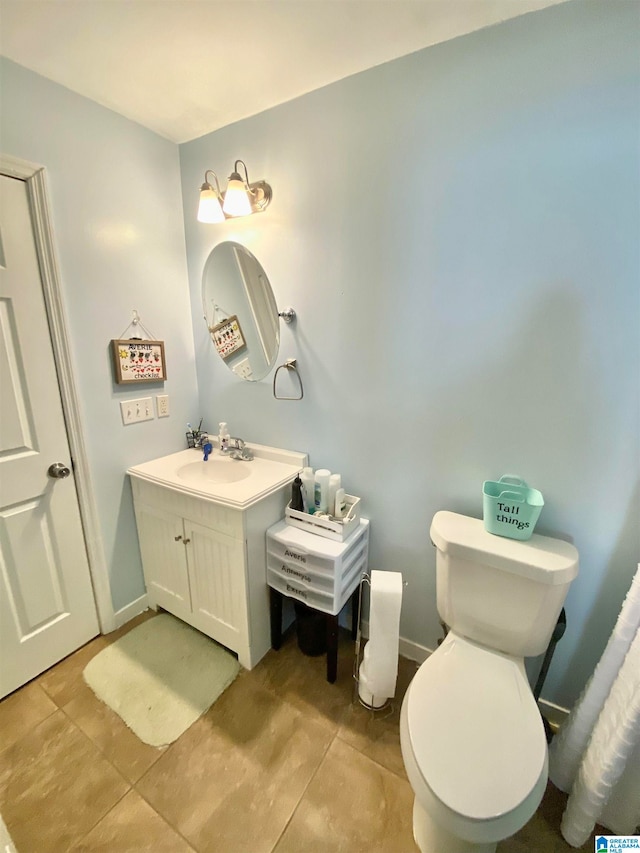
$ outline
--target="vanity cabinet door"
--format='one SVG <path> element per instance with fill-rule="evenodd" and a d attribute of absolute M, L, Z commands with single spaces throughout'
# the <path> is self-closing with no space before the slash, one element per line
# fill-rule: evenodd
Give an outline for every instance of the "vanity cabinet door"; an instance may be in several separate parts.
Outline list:
<path fill-rule="evenodd" d="M 180 517 L 147 504 L 136 506 L 136 516 L 143 567 L 150 606 L 160 606 L 180 617 L 187 617 L 191 610 L 191 603 L 183 521 Z"/>
<path fill-rule="evenodd" d="M 270 495 L 246 510 L 235 509 L 132 477 L 133 498 L 149 605 L 165 609 L 236 653 L 241 664 L 247 669 L 254 667 L 270 649 L 269 597 L 266 581 L 265 530 L 282 517 L 288 487 Z"/>
<path fill-rule="evenodd" d="M 192 624 L 225 646 L 238 652 L 241 662 L 248 651 L 248 638 L 249 634 L 245 563 L 245 542 L 213 529 L 185 519 L 184 525 L 192 609 Z"/>

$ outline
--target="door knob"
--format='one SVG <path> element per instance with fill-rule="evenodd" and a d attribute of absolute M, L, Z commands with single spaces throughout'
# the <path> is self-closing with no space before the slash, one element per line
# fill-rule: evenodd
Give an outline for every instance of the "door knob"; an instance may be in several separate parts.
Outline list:
<path fill-rule="evenodd" d="M 58 462 L 50 465 L 47 471 L 48 476 L 55 479 L 60 479 L 68 477 L 71 473 L 70 468 L 62 463 Z"/>

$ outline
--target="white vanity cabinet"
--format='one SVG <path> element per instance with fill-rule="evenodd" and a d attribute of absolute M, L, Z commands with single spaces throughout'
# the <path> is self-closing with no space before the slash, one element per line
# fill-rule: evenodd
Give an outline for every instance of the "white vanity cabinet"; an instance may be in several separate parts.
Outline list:
<path fill-rule="evenodd" d="M 282 485 L 244 508 L 228 506 L 209 497 L 186 493 L 166 484 L 150 481 L 136 475 L 136 469 L 130 469 L 136 521 L 149 605 L 163 608 L 238 654 L 239 661 L 247 669 L 252 669 L 271 647 L 268 590 L 266 579 L 265 530 L 284 516 L 285 505 L 290 496 L 290 484 Z"/>

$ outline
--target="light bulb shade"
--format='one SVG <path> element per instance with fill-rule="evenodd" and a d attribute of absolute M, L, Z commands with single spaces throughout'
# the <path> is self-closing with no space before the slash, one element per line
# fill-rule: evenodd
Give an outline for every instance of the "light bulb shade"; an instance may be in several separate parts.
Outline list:
<path fill-rule="evenodd" d="M 217 192 L 209 184 L 203 184 L 200 193 L 200 199 L 197 217 L 198 221 L 209 224 L 223 222 L 225 218 Z"/>
<path fill-rule="evenodd" d="M 228 186 L 224 198 L 223 210 L 226 215 L 235 217 L 248 215 L 252 213 L 252 208 L 246 184 L 236 172 L 229 179 Z"/>

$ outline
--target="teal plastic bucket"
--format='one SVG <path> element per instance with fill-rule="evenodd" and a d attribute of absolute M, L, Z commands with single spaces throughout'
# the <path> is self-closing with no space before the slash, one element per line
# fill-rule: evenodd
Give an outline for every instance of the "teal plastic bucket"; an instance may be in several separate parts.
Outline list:
<path fill-rule="evenodd" d="M 540 491 L 529 487 L 523 479 L 515 475 L 505 474 L 497 481 L 485 481 L 483 485 L 483 509 L 484 527 L 489 533 L 519 540 L 528 540 L 533 532 L 544 504 L 544 500 Z"/>

